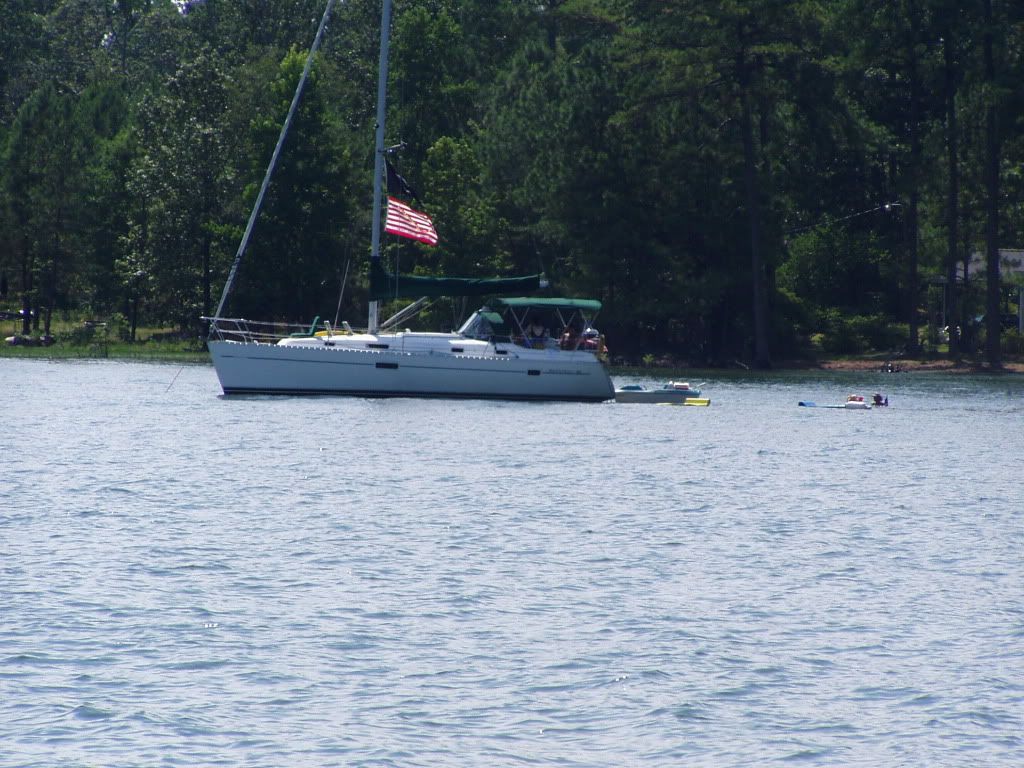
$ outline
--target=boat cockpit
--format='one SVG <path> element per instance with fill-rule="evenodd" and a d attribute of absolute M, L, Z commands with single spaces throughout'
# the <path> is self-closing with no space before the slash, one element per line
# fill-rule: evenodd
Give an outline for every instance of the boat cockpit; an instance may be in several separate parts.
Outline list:
<path fill-rule="evenodd" d="M 458 333 L 464 337 L 492 342 L 509 342 L 525 348 L 592 352 L 600 354 L 605 351 L 604 338 L 592 323 L 602 304 L 595 300 L 543 298 L 507 298 L 496 299 L 477 311 L 459 328 Z"/>

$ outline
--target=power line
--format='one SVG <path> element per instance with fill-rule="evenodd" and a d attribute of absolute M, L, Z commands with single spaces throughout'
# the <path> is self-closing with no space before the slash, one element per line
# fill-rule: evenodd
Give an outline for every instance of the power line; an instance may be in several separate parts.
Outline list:
<path fill-rule="evenodd" d="M 807 231 L 813 229 L 843 222 L 862 216 L 880 211 L 884 211 L 888 212 L 897 207 L 902 207 L 902 204 L 898 202 L 888 202 L 873 208 L 849 214 L 845 216 L 791 229 L 785 231 L 786 235 Z"/>

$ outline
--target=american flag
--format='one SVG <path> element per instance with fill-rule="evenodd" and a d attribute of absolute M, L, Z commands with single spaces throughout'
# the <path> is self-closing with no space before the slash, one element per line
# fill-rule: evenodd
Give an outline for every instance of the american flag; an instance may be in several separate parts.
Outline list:
<path fill-rule="evenodd" d="M 437 245 L 438 237 L 430 217 L 423 213 L 413 209 L 403 202 L 388 195 L 385 225 L 385 232 L 395 235 L 408 238 L 431 245 Z"/>

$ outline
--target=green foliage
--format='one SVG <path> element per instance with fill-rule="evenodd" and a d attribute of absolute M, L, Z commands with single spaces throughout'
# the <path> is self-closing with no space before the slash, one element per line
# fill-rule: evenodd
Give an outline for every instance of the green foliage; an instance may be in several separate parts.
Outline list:
<path fill-rule="evenodd" d="M 863 339 L 856 333 L 851 319 L 841 314 L 837 310 L 831 309 L 822 313 L 822 320 L 824 328 L 821 340 L 821 346 L 824 351 L 834 354 L 856 354 L 865 351 L 866 345 Z"/>
<path fill-rule="evenodd" d="M 773 335 L 777 352 L 782 358 L 793 359 L 805 358 L 811 356 L 812 352 L 810 341 L 818 327 L 817 316 L 813 303 L 797 295 L 785 290 L 779 290 L 774 297 L 775 305 L 773 315 L 774 322 Z"/>
<path fill-rule="evenodd" d="M 471 76 L 469 65 L 469 46 L 459 26 L 445 8 L 435 11 L 423 6 L 413 7 L 399 16 L 395 26 L 395 41 L 392 51 L 392 67 L 393 83 L 390 90 L 393 116 L 391 132 L 409 144 L 403 153 L 413 165 L 424 161 L 427 148 L 442 136 L 462 136 L 474 116 L 477 84 Z"/>
<path fill-rule="evenodd" d="M 498 240 L 498 225 L 493 197 L 485 190 L 482 178 L 483 166 L 468 140 L 442 137 L 429 148 L 423 170 L 424 185 L 430 192 L 424 201 L 441 233 L 441 242 L 436 249 L 422 249 L 431 259 L 435 271 L 441 274 L 485 276 L 503 274 L 508 267 L 507 254 L 501 252 Z"/>
<path fill-rule="evenodd" d="M 75 102 L 48 83 L 36 91 L 20 108 L 10 136 L 4 177 L 6 197 L 10 207 L 11 237 L 20 261 L 23 307 L 36 308 L 44 323 L 44 333 L 48 334 L 53 310 L 65 299 L 68 275 L 74 272 L 74 261 L 80 250 L 77 238 L 82 221 L 84 148 L 81 134 L 75 130 Z"/>
<path fill-rule="evenodd" d="M 819 325 L 822 334 L 820 343 L 823 350 L 829 353 L 845 355 L 874 351 L 892 352 L 901 348 L 906 339 L 906 326 L 893 322 L 885 315 L 846 315 L 833 308 L 821 313 Z"/>
<path fill-rule="evenodd" d="M 558 292 L 602 299 L 601 323 L 617 353 L 640 359 L 645 353 L 716 362 L 756 358 L 760 332 L 773 356 L 805 355 L 811 337 L 832 353 L 894 349 L 942 295 L 924 290 L 918 275 L 944 275 L 983 248 L 986 219 L 986 111 L 995 109 L 1001 141 L 1000 247 L 1019 247 L 1024 227 L 1024 96 L 1024 5 L 994 2 L 995 24 L 985 27 L 981 5 L 929 0 L 890 2 L 586 0 L 405 0 L 394 7 L 387 143 L 406 145 L 393 157 L 419 192 L 442 237 L 437 249 L 390 240 L 385 251 L 403 267 L 425 272 L 488 275 L 545 270 Z M 198 335 L 227 275 L 323 8 L 323 2 L 11 2 L 0 26 L 0 267 L 9 287 L 4 308 L 29 308 L 42 326 L 61 310 L 124 318 L 127 338 L 143 325 L 171 325 L 190 339 Z M 363 311 L 369 232 L 379 1 L 338 3 L 253 235 L 228 314 L 296 320 L 334 316 L 344 265 L 351 263 L 342 315 L 351 320 Z M 455 325 L 465 308 L 436 304 L 422 322 Z M 985 314 L 981 298 L 968 291 L 949 312 Z M 985 31 L 993 35 L 994 76 L 985 74 Z M 956 126 L 957 168 L 951 169 L 950 114 Z M 754 284 L 767 293 L 762 313 L 754 312 Z M 948 242 L 951 194 L 956 200 L 953 245 Z M 1007 332 L 1003 346 L 1011 352 L 1019 342 Z M 966 322 L 968 346 L 979 341 Z"/>
<path fill-rule="evenodd" d="M 321 91 L 318 68 L 314 67 L 269 187 L 241 277 L 235 309 L 245 316 L 270 316 L 296 319 L 316 315 L 332 316 L 337 294 L 335 275 L 340 276 L 345 254 L 353 252 L 358 229 L 353 227 L 354 207 L 350 196 L 353 171 L 349 152 L 342 141 L 342 133 L 331 117 Z M 305 54 L 293 49 L 283 58 L 272 91 L 273 99 L 249 126 L 249 162 L 247 196 L 254 199 L 265 164 L 269 160 L 306 58 Z"/>
<path fill-rule="evenodd" d="M 1013 330 L 1004 332 L 1001 342 L 1003 351 L 1008 354 L 1017 355 L 1024 355 L 1024 337 L 1019 332 Z"/>
<path fill-rule="evenodd" d="M 870 231 L 859 235 L 843 225 L 824 225 L 795 236 L 789 243 L 788 256 L 778 270 L 777 277 L 780 287 L 821 307 L 848 308 L 879 308 L 896 304 L 895 297 L 887 296 L 895 289 L 894 274 L 886 268 L 886 252 L 877 238 Z"/>
<path fill-rule="evenodd" d="M 90 345 L 100 340 L 106 340 L 106 330 L 105 326 L 100 326 L 91 323 L 89 324 L 83 324 L 72 328 L 62 333 L 57 336 L 57 342 L 63 344 L 80 347 Z"/>

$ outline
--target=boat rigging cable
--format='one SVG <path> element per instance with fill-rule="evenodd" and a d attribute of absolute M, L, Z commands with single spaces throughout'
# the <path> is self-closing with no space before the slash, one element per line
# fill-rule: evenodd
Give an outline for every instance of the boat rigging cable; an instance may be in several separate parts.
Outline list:
<path fill-rule="evenodd" d="M 214 317 L 221 317 L 228 297 L 232 289 L 240 263 L 246 249 L 267 189 L 293 118 L 310 71 L 313 59 L 320 45 L 325 28 L 335 0 L 328 0 L 326 7 L 307 58 L 304 69 L 297 86 L 279 137 L 266 171 L 263 181 L 233 262 Z"/>
<path fill-rule="evenodd" d="M 339 319 L 341 306 L 345 290 L 351 259 L 347 259 L 345 268 L 341 283 L 340 291 L 334 321 L 334 327 L 337 327 Z"/>

